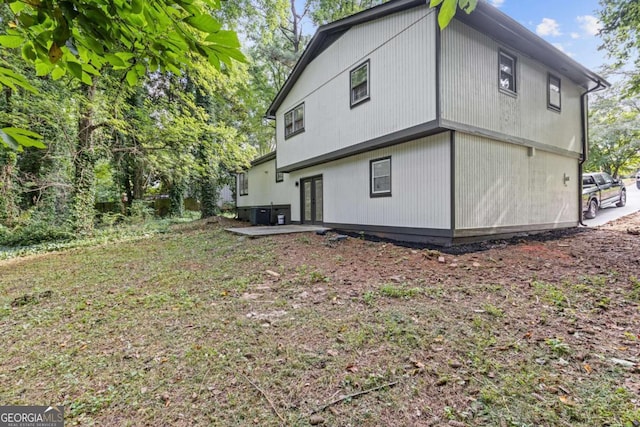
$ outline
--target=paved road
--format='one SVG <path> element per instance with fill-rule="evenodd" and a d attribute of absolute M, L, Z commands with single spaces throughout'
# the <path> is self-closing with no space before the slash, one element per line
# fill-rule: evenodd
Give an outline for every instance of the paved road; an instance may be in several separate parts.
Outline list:
<path fill-rule="evenodd" d="M 582 221 L 588 226 L 598 226 L 635 212 L 640 211 L 640 191 L 634 182 L 626 187 L 627 191 L 627 201 L 626 206 L 621 208 L 615 207 L 611 207 L 600 210 L 594 219 L 587 220 Z"/>

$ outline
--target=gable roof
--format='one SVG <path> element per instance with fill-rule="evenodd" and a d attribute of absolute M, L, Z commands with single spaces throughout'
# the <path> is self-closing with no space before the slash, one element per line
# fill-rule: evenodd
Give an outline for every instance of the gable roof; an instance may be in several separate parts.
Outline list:
<path fill-rule="evenodd" d="M 525 27 L 484 0 L 479 0 L 476 9 L 470 14 L 458 11 L 454 18 L 486 35 L 539 61 L 566 76 L 574 82 L 587 90 L 593 90 L 611 86 L 606 80 L 577 62 L 546 41 L 529 30 Z M 353 26 L 378 19 L 401 11 L 426 4 L 425 0 L 392 0 L 382 4 L 334 22 L 319 27 L 266 112 L 266 118 L 275 119 L 276 112 L 308 64 Z"/>

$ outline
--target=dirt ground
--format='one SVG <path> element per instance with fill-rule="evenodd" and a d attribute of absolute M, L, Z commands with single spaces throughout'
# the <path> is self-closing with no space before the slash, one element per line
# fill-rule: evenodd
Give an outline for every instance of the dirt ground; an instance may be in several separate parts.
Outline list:
<path fill-rule="evenodd" d="M 352 236 L 342 240 L 335 233 L 284 235 L 252 239 L 227 233 L 224 228 L 246 224 L 220 217 L 176 226 L 169 233 L 141 239 L 0 262 L 0 334 L 5 344 L 0 353 L 0 401 L 18 404 L 57 402 L 64 405 L 68 425 L 277 426 L 505 426 L 640 427 L 640 212 L 603 227 L 578 229 L 446 249 L 413 247 Z"/>
<path fill-rule="evenodd" d="M 424 277 L 424 272 L 428 272 L 427 280 L 432 283 L 463 282 L 510 283 L 527 282 L 531 281 L 531 273 L 541 281 L 561 281 L 564 277 L 606 274 L 616 271 L 617 276 L 640 276 L 640 211 L 602 226 L 593 228 L 583 227 L 504 240 L 492 241 L 446 248 L 405 245 L 399 242 L 384 242 L 373 240 L 365 243 L 362 239 L 351 237 L 343 241 L 336 241 L 336 234 L 330 233 L 325 237 L 314 236 L 315 242 L 322 241 L 326 256 L 311 251 L 305 239 L 293 239 L 289 236 L 276 237 L 277 247 L 284 252 L 281 262 L 288 262 L 291 269 L 307 262 L 342 281 L 355 286 L 369 282 L 379 283 L 386 280 L 397 283 L 410 281 Z M 337 250 L 345 261 L 337 263 L 331 253 Z"/>
<path fill-rule="evenodd" d="M 524 400 L 517 388 L 529 389 L 529 398 L 554 406 L 534 390 L 555 394 L 559 406 L 568 405 L 578 412 L 584 407 L 597 406 L 595 394 L 590 397 L 577 391 L 580 387 L 624 390 L 631 396 L 629 413 L 640 414 L 640 312 L 640 212 L 600 227 L 575 229 L 451 248 L 424 248 L 398 245 L 391 242 L 368 241 L 352 236 L 342 241 L 334 241 L 335 235 L 303 237 L 279 236 L 274 238 L 280 268 L 286 272 L 299 272 L 307 268 L 320 272 L 332 286 L 315 285 L 312 292 L 301 294 L 321 308 L 334 288 L 333 304 L 345 304 L 349 310 L 360 310 L 352 302 L 368 295 L 390 295 L 379 284 L 402 290 L 405 309 L 421 299 L 412 298 L 410 289 L 426 290 L 432 303 L 437 305 L 442 324 L 433 335 L 428 349 L 407 357 L 407 362 L 431 372 L 437 393 L 421 394 L 414 406 L 428 408 L 428 413 L 445 415 L 427 416 L 419 409 L 402 421 L 402 425 L 499 425 L 576 425 L 640 425 L 637 415 L 622 416 L 615 410 L 602 418 L 563 416 L 556 419 L 543 411 L 524 422 L 516 414 L 510 419 L 507 414 L 518 411 L 518 403 L 508 402 L 510 394 L 520 401 Z M 488 314 L 499 319 L 487 348 L 494 349 L 490 356 L 480 342 L 477 330 L 466 338 L 485 350 L 480 358 L 494 360 L 487 367 L 467 370 L 472 352 L 464 343 L 467 325 Z M 499 415 L 456 424 L 457 420 L 474 416 L 473 402 L 487 402 L 486 390 L 468 386 L 484 382 L 468 378 L 470 372 L 485 374 L 496 383 L 504 406 Z M 514 379 L 519 368 L 524 373 L 533 364 L 554 364 L 554 369 L 546 370 L 534 381 L 530 372 L 525 379 Z M 619 383 L 593 377 L 595 371 L 621 374 Z M 360 354 L 358 365 L 375 365 L 377 356 L 373 350 L 371 355 Z M 434 328 L 433 319 L 421 324 L 422 313 L 417 309 L 413 322 L 419 327 Z M 381 420 L 391 422 L 398 413 L 381 415 Z M 627 371 L 616 371 L 619 359 Z M 550 348 L 551 358 L 538 357 Z M 344 413 L 334 411 L 333 423 Z M 527 413 L 535 404 L 519 408 Z M 503 369 L 504 378 L 491 370 Z M 588 387 L 590 374 L 594 383 Z M 457 415 L 447 417 L 448 410 Z M 555 413 L 563 412 L 555 406 Z"/>

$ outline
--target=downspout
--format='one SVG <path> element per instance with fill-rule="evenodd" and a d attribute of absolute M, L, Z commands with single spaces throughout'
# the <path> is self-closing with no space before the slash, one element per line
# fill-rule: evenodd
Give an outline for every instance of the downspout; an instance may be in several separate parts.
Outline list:
<path fill-rule="evenodd" d="M 587 98 L 588 94 L 607 87 L 603 85 L 599 79 L 596 81 L 597 85 L 593 88 L 588 90 L 581 95 L 581 113 L 582 135 L 582 139 L 581 143 L 582 147 L 582 151 L 580 159 L 578 172 L 579 176 L 578 178 L 579 188 L 578 194 L 579 224 L 585 227 L 588 227 L 583 222 L 582 189 L 583 191 L 582 183 L 583 165 L 587 158 L 588 119 L 588 111 Z"/>

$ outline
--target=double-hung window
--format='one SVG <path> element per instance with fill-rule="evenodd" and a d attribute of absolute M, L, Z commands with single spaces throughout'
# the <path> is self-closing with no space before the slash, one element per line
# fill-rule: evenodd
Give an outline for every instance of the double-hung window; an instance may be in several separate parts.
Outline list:
<path fill-rule="evenodd" d="M 239 195 L 241 196 L 248 195 L 248 177 L 246 173 L 240 173 L 238 176 L 238 183 Z"/>
<path fill-rule="evenodd" d="M 391 157 L 387 157 L 370 161 L 370 197 L 380 197 L 391 196 Z"/>
<path fill-rule="evenodd" d="M 285 139 L 293 136 L 304 131 L 304 103 L 302 103 L 290 110 L 284 114 L 284 123 L 285 121 L 284 133 Z"/>
<path fill-rule="evenodd" d="M 500 50 L 499 55 L 499 88 L 504 91 L 513 94 L 517 94 L 516 81 L 516 58 Z"/>
<path fill-rule="evenodd" d="M 548 74 L 548 108 L 557 111 L 561 111 L 561 79 L 551 74 Z"/>
<path fill-rule="evenodd" d="M 366 61 L 350 71 L 350 105 L 353 107 L 369 99 L 370 99 L 370 85 L 369 60 Z"/>

